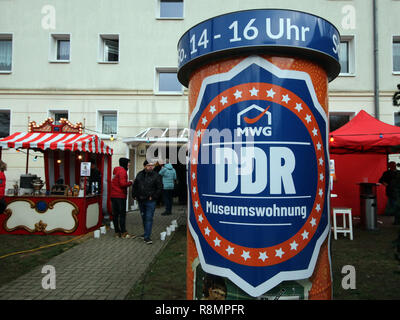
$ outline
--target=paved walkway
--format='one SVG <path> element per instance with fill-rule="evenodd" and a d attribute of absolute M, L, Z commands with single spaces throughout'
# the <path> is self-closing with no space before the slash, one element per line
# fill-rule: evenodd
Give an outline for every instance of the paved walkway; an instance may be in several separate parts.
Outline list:
<path fill-rule="evenodd" d="M 186 206 L 177 206 L 173 208 L 173 214 L 168 216 L 161 216 L 162 208 L 157 208 L 155 213 L 152 236 L 153 245 L 145 244 L 140 238 L 130 239 L 114 238 L 114 230 L 108 229 L 106 235 L 102 234 L 99 239 L 93 237 L 57 256 L 50 260 L 47 264 L 55 267 L 56 277 L 56 289 L 42 289 L 42 279 L 47 275 L 41 273 L 43 265 L 0 288 L 0 300 L 29 300 L 33 299 L 70 300 L 87 300 L 124 299 L 134 285 L 155 257 L 166 244 L 171 237 L 167 237 L 166 241 L 160 241 L 160 233 L 170 225 L 172 220 L 176 219 L 179 225 L 186 224 Z M 127 214 L 127 231 L 136 235 L 144 234 L 140 214 L 137 210 Z"/>

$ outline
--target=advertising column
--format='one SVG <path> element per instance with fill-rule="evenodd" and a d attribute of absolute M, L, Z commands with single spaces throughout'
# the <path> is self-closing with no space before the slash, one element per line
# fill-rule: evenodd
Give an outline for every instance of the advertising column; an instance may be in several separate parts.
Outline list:
<path fill-rule="evenodd" d="M 328 116 L 328 82 L 334 79 L 340 71 L 338 56 L 340 35 L 334 26 L 322 18 L 299 11 L 267 9 L 234 12 L 209 19 L 193 27 L 182 36 L 178 44 L 179 80 L 189 88 L 189 105 L 190 137 L 188 171 L 188 222 L 187 299 L 330 299 L 332 287 L 329 246 L 329 191 Z"/>

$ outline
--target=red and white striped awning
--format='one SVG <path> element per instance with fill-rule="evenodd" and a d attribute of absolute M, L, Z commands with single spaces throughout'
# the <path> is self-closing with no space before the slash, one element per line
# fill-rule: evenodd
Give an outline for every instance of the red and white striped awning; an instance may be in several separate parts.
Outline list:
<path fill-rule="evenodd" d="M 17 132 L 0 140 L 0 147 L 7 148 L 39 149 L 42 150 L 50 149 L 55 150 L 61 150 L 80 151 L 87 152 L 108 154 L 112 155 L 114 151 L 95 135 L 72 133 L 52 133 L 30 132 Z"/>

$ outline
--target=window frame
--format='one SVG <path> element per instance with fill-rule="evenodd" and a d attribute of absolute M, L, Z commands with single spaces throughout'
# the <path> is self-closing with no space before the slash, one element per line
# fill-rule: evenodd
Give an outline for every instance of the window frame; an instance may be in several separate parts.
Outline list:
<path fill-rule="evenodd" d="M 331 115 L 336 116 L 349 116 L 349 121 L 347 123 L 353 119 L 357 112 L 355 111 L 330 111 L 328 116 L 329 132 L 330 133 L 334 131 L 335 130 L 331 130 L 330 125 L 330 119 Z M 339 128 L 335 129 L 336 130 Z"/>
<path fill-rule="evenodd" d="M 400 35 L 393 35 L 391 38 L 391 54 L 392 74 L 395 75 L 400 75 L 400 69 L 398 70 L 394 70 L 394 52 L 393 47 L 395 42 L 400 44 Z M 400 65 L 399 66 L 400 68 Z"/>
<path fill-rule="evenodd" d="M 182 15 L 180 18 L 179 16 L 173 17 L 162 17 L 161 14 L 161 4 L 162 0 L 156 0 L 156 19 L 161 20 L 183 20 L 185 17 L 185 2 L 184 0 L 180 1 L 182 2 Z M 174 1 L 177 2 L 181 2 L 179 1 Z"/>
<path fill-rule="evenodd" d="M 9 74 L 13 72 L 13 66 L 14 58 L 13 60 L 14 50 L 14 34 L 12 33 L 3 32 L 1 33 L 0 34 L 0 40 L 10 40 L 11 42 L 11 63 L 10 70 L 0 70 L 0 74 Z"/>
<path fill-rule="evenodd" d="M 3 137 L 1 137 L 1 136 L 0 134 L 0 138 L 2 138 L 9 136 L 11 133 L 12 114 L 12 112 L 11 108 L 0 108 L 0 113 L 4 113 L 8 112 L 9 114 L 9 119 L 10 117 L 9 122 L 8 131 L 8 135 L 7 135 Z"/>
<path fill-rule="evenodd" d="M 97 62 L 101 64 L 116 64 L 120 63 L 121 59 L 120 40 L 120 34 L 116 33 L 101 33 L 103 34 L 99 34 L 98 57 Z M 106 61 L 105 58 L 105 40 L 118 40 L 118 60 L 116 61 Z"/>
<path fill-rule="evenodd" d="M 99 109 L 97 110 L 96 111 L 96 132 L 98 132 L 100 138 L 105 140 L 110 139 L 112 135 L 114 138 L 118 135 L 119 131 L 119 113 L 117 109 Z M 107 133 L 103 133 L 103 116 L 106 115 L 112 115 L 116 115 L 116 133 L 112 133 L 108 134 Z"/>
<path fill-rule="evenodd" d="M 67 119 L 69 119 L 70 114 L 68 109 L 49 109 L 48 112 L 48 117 L 50 117 L 54 120 L 53 124 L 55 125 L 59 125 L 60 123 L 57 122 L 55 116 L 57 114 L 66 113 L 67 115 Z"/>
<path fill-rule="evenodd" d="M 61 33 L 51 33 L 50 36 L 49 57 L 49 62 L 52 63 L 70 63 L 71 61 L 71 34 Z M 69 59 L 57 59 L 58 47 L 58 41 L 61 41 L 69 40 Z"/>
<path fill-rule="evenodd" d="M 356 69 L 355 65 L 356 59 L 355 60 L 356 55 L 355 36 L 353 35 L 343 35 L 340 40 L 341 44 L 343 42 L 347 42 L 348 44 L 348 72 L 345 73 L 340 71 L 339 76 L 349 77 L 353 77 L 356 76 Z"/>
<path fill-rule="evenodd" d="M 180 83 L 181 89 L 180 91 L 160 91 L 159 85 L 160 83 L 160 73 L 176 73 L 177 75 L 178 68 L 176 67 L 155 67 L 155 74 L 154 93 L 156 95 L 183 95 L 184 89 L 183 85 L 181 84 Z"/>
<path fill-rule="evenodd" d="M 393 111 L 393 125 L 395 126 L 400 127 L 400 111 Z M 399 117 L 399 125 L 397 126 L 396 123 L 395 119 L 396 117 L 396 113 Z"/>

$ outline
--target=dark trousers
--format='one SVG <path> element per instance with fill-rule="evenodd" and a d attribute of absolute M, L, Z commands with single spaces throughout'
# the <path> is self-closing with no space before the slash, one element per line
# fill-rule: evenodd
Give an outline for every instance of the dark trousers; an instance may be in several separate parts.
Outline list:
<path fill-rule="evenodd" d="M 147 200 L 143 201 L 138 201 L 140 211 L 142 219 L 144 231 L 144 238 L 145 240 L 150 239 L 152 231 L 153 219 L 155 209 L 156 205 L 156 201 L 154 200 Z"/>
<path fill-rule="evenodd" d="M 165 212 L 167 213 L 171 213 L 173 200 L 173 194 L 174 190 L 172 189 L 164 189 L 163 192 L 163 199 L 165 206 Z"/>
<path fill-rule="evenodd" d="M 126 199 L 120 198 L 111 198 L 113 213 L 112 211 L 113 218 L 113 222 L 116 234 L 117 233 L 125 233 L 126 231 Z"/>

